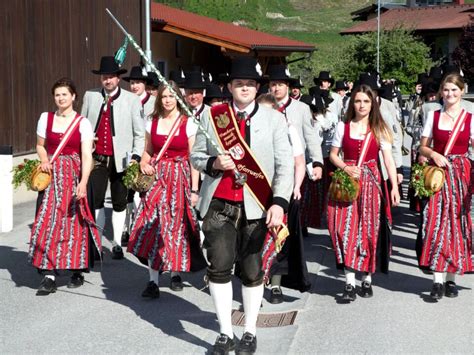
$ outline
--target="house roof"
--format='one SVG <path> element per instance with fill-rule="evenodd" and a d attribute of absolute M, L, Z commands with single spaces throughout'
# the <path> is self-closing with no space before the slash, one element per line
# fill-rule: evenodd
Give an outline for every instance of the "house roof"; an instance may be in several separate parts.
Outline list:
<path fill-rule="evenodd" d="M 247 53 L 253 50 L 264 51 L 310 52 L 315 50 L 314 45 L 303 42 L 272 35 L 229 23 L 224 22 L 167 6 L 159 3 L 151 3 L 151 18 L 153 26 L 153 30 L 157 30 L 169 32 L 227 48 L 240 52 Z"/>
<path fill-rule="evenodd" d="M 448 29 L 458 29 L 464 27 L 469 23 L 470 19 L 469 15 L 474 15 L 474 4 L 466 4 L 464 5 L 450 5 L 392 9 L 384 13 L 380 17 L 380 24 L 382 29 L 392 29 L 402 25 L 402 27 L 418 31 Z M 367 21 L 359 23 L 347 29 L 341 31 L 341 34 L 355 34 L 367 32 L 373 32 L 377 30 L 377 17 Z"/>

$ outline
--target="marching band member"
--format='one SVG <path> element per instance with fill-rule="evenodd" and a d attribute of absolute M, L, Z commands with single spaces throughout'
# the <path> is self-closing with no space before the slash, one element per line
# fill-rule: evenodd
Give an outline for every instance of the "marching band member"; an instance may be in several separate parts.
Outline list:
<path fill-rule="evenodd" d="M 142 294 L 143 297 L 159 298 L 159 272 L 172 271 L 170 288 L 175 291 L 181 291 L 183 287 L 181 278 L 178 272 L 196 271 L 205 266 L 205 261 L 199 247 L 199 231 L 196 214 L 193 208 L 198 200 L 198 189 L 199 173 L 190 167 L 189 153 L 194 143 L 197 126 L 185 116 L 175 97 L 163 83 L 159 88 L 152 120 L 147 121 L 145 149 L 141 157 L 140 168 L 143 174 L 155 176 L 155 181 L 139 206 L 132 226 L 132 230 L 127 250 L 148 264 L 150 280 Z M 171 87 L 180 95 L 178 86 L 170 80 Z"/>
<path fill-rule="evenodd" d="M 236 57 L 233 61 L 228 87 L 233 96 L 232 103 L 215 106 L 200 119 L 203 127 L 214 141 L 219 141 L 227 153 L 220 155 L 215 147 L 209 143 L 203 133 L 198 131 L 191 158 L 193 165 L 206 174 L 202 184 L 198 208 L 203 219 L 204 246 L 207 250 L 209 287 L 220 327 L 220 333 L 213 347 L 213 354 L 226 354 L 236 347 L 231 318 L 233 296 L 231 278 L 234 262 L 238 259 L 241 271 L 243 305 L 246 321 L 243 335 L 237 347 L 236 354 L 254 354 L 257 348 L 256 323 L 263 295 L 262 247 L 268 228 L 276 228 L 280 226 L 293 189 L 293 165 L 291 149 L 284 117 L 274 110 L 259 106 L 255 101 L 261 78 L 261 68 L 254 57 Z"/>
<path fill-rule="evenodd" d="M 145 121 L 151 118 L 151 114 L 153 113 L 155 105 L 155 97 L 146 91 L 146 87 L 154 84 L 153 80 L 146 71 L 146 69 L 140 66 L 133 66 L 128 77 L 123 77 L 123 80 L 130 83 L 130 91 L 139 97 L 142 105 Z M 134 191 L 130 189 L 127 198 L 128 203 L 127 206 L 127 213 L 124 228 L 124 232 L 122 233 L 121 244 L 122 247 L 127 246 L 129 238 L 131 221 L 135 208 L 138 207 L 140 199 L 138 194 Z"/>
<path fill-rule="evenodd" d="M 287 65 L 282 64 L 270 65 L 268 69 L 268 76 L 270 93 L 275 97 L 278 103 L 278 109 L 285 117 L 290 124 L 297 130 L 300 140 L 303 144 L 305 150 L 308 154 L 308 161 L 313 163 L 312 176 L 313 180 L 319 180 L 322 176 L 323 159 L 321 147 L 322 140 L 320 136 L 313 126 L 312 114 L 309 106 L 302 102 L 295 100 L 290 97 L 290 84 L 295 80 L 291 78 Z M 283 300 L 283 294 L 280 286 L 281 278 L 276 275 L 272 277 L 270 303 L 281 303 Z"/>
<path fill-rule="evenodd" d="M 392 186 L 390 193 L 390 201 L 394 206 L 400 202 L 395 166 L 391 152 L 391 143 L 392 139 L 390 130 L 381 116 L 375 94 L 368 85 L 360 85 L 353 90 L 347 115 L 347 123 L 339 122 L 337 127 L 330 154 L 330 159 L 333 164 L 354 179 L 359 180 L 360 192 L 357 198 L 351 202 L 339 202 L 330 198 L 328 208 L 328 227 L 336 257 L 338 268 L 344 268 L 346 279 L 342 299 L 349 302 L 356 300 L 355 272 L 363 272 L 360 297 L 371 297 L 373 293 L 371 282 L 371 276 L 376 270 L 378 255 L 378 241 L 381 230 L 381 219 L 384 219 L 383 212 L 384 206 L 381 185 L 383 180 L 377 164 L 380 149 Z M 342 151 L 343 160 L 339 155 Z"/>
<path fill-rule="evenodd" d="M 31 232 L 30 247 L 28 259 L 44 276 L 36 295 L 47 295 L 56 291 L 55 275 L 58 270 L 71 270 L 73 273 L 67 287 L 72 288 L 80 287 L 84 282 L 83 271 L 88 272 L 94 261 L 93 255 L 94 247 L 101 251 L 101 241 L 87 199 L 87 184 L 93 165 L 92 153 L 93 133 L 90 121 L 75 112 L 73 106 L 77 93 L 74 83 L 69 78 L 62 78 L 55 82 L 52 88 L 52 92 L 57 108 L 56 112 L 44 112 L 38 121 L 37 132 L 37 152 L 41 162 L 40 169 L 51 175 L 51 183 L 37 198 L 40 203 Z"/>
<path fill-rule="evenodd" d="M 142 106 L 139 97 L 119 87 L 120 75 L 126 73 L 127 69 L 121 69 L 112 56 L 101 57 L 100 68 L 91 72 L 100 76 L 101 88 L 93 89 L 86 92 L 83 99 L 82 114 L 90 119 L 95 133 L 95 150 L 93 154 L 95 166 L 90 176 L 90 182 L 92 186 L 95 211 L 97 224 L 102 230 L 105 224 L 105 216 L 104 203 L 108 182 L 110 181 L 111 196 L 113 209 L 112 216 L 113 243 L 112 254 L 112 259 L 122 259 L 124 255 L 121 245 L 121 238 L 126 217 L 127 200 L 128 190 L 122 180 L 125 170 L 129 164 L 127 156 L 131 154 L 132 160 L 139 160 L 144 144 L 144 118 Z"/>
<path fill-rule="evenodd" d="M 471 161 L 468 156 L 468 151 L 474 138 L 473 112 L 462 108 L 461 99 L 464 92 L 465 83 L 459 74 L 448 74 L 443 80 L 440 86 L 440 91 L 443 101 L 443 108 L 429 114 L 423 130 L 420 148 L 420 153 L 445 171 L 445 180 L 442 190 L 432 195 L 424 209 L 420 237 L 417 241 L 417 249 L 420 268 L 433 271 L 433 284 L 430 296 L 436 300 L 446 297 L 456 297 L 458 292 L 455 282 L 455 275 L 472 271 L 471 249 L 472 245 L 472 223 L 470 214 L 471 202 Z"/>

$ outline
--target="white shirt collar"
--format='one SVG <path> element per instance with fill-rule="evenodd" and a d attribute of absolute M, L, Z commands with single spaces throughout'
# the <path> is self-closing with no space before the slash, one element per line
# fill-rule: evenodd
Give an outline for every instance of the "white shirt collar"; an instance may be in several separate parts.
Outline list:
<path fill-rule="evenodd" d="M 243 109 L 244 110 L 238 108 L 235 104 L 234 102 L 233 104 L 233 108 L 236 113 L 239 112 L 245 112 L 247 115 L 248 116 L 254 111 L 255 107 L 255 101 L 252 101 L 247 107 Z"/>
<path fill-rule="evenodd" d="M 143 100 L 147 95 L 147 91 L 145 91 L 140 95 L 139 96 L 140 100 Z"/>
<path fill-rule="evenodd" d="M 104 89 L 106 95 L 109 95 L 107 96 L 112 97 L 116 95 L 119 89 L 118 85 L 115 90 L 111 93 L 107 93 Z"/>
<path fill-rule="evenodd" d="M 193 108 L 193 113 L 195 113 L 199 111 L 203 105 L 202 103 L 201 105 L 200 105 L 195 108 Z"/>

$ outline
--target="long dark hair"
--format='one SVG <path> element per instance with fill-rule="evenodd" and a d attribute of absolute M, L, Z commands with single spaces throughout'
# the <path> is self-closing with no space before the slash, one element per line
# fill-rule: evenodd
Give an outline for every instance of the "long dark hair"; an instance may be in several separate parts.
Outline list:
<path fill-rule="evenodd" d="M 71 94 L 72 95 L 78 96 L 77 93 L 76 87 L 74 83 L 70 78 L 64 77 L 59 79 L 52 85 L 51 92 L 54 97 L 55 91 L 56 89 L 60 87 L 66 87 Z"/>
<path fill-rule="evenodd" d="M 355 118 L 356 114 L 354 104 L 355 97 L 357 93 L 364 93 L 370 98 L 371 102 L 371 110 L 369 114 L 369 127 L 377 141 L 380 145 L 381 140 L 384 139 L 392 144 L 393 138 L 390 130 L 387 125 L 383 119 L 379 109 L 379 105 L 376 99 L 377 97 L 373 90 L 369 86 L 362 84 L 357 87 L 352 91 L 348 109 L 346 117 L 346 122 L 350 122 Z"/>
<path fill-rule="evenodd" d="M 163 84 L 160 84 L 156 98 L 154 110 L 152 114 L 153 119 L 158 119 L 159 117 L 163 117 L 164 113 L 164 108 L 162 102 L 162 97 L 163 93 L 167 88 L 167 86 Z M 178 86 L 174 81 L 170 80 L 168 82 L 179 98 L 184 101 L 184 99 Z M 178 101 L 177 104 L 177 108 L 181 115 L 182 115 L 184 110 L 182 108 Z"/>

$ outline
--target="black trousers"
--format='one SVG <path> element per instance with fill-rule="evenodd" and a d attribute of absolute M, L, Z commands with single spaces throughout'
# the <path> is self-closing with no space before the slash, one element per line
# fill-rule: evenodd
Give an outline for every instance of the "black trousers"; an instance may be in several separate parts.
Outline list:
<path fill-rule="evenodd" d="M 94 209 L 99 209 L 104 207 L 104 203 L 108 181 L 110 181 L 111 187 L 111 195 L 113 210 L 117 212 L 120 212 L 125 210 L 127 206 L 127 199 L 128 191 L 122 180 L 124 173 L 118 173 L 116 169 L 114 157 L 112 156 L 103 162 L 95 161 L 95 166 L 90 175 L 89 182 L 93 191 L 93 201 Z"/>
<path fill-rule="evenodd" d="M 233 265 L 238 260 L 241 273 L 241 278 L 243 285 L 250 287 L 257 286 L 263 283 L 262 258 L 262 250 L 267 230 L 265 219 L 247 220 L 243 204 L 236 204 L 217 199 L 213 199 L 210 204 L 209 209 L 203 220 L 203 224 L 202 229 L 205 235 L 204 246 L 207 250 L 207 256 L 209 263 L 207 273 L 210 281 L 216 283 L 226 283 L 231 281 Z"/>

